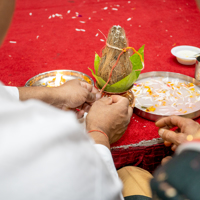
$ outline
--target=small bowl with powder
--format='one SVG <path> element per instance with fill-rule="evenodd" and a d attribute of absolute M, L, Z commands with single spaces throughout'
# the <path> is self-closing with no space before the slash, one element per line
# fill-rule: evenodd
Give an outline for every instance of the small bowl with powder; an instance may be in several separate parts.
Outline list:
<path fill-rule="evenodd" d="M 184 65 L 192 65 L 196 63 L 196 58 L 199 54 L 200 56 L 200 48 L 192 46 L 183 45 L 181 46 L 177 46 L 173 48 L 172 47 L 171 53 L 176 57 L 178 62 Z"/>

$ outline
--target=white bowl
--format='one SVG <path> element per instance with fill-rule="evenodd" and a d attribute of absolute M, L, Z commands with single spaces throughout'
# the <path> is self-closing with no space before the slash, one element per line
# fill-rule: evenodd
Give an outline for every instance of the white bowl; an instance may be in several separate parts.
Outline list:
<path fill-rule="evenodd" d="M 200 49 L 197 47 L 184 45 L 182 46 L 177 46 L 173 48 L 172 47 L 171 53 L 176 57 L 178 62 L 184 65 L 191 65 L 195 64 L 196 60 L 197 59 L 193 56 L 196 54 L 200 53 Z"/>

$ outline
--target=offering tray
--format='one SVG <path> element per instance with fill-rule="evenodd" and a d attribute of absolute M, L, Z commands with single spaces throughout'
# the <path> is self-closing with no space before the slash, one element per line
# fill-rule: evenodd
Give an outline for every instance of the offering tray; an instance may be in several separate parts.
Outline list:
<path fill-rule="evenodd" d="M 179 73 L 154 71 L 152 72 L 142 73 L 134 84 L 132 91 L 134 92 L 135 100 L 135 105 L 134 112 L 138 115 L 142 117 L 152 121 L 156 121 L 162 117 L 170 116 L 172 115 L 176 115 L 192 119 L 196 118 L 200 116 L 200 82 L 193 78 Z"/>
<path fill-rule="evenodd" d="M 51 87 L 55 87 L 60 85 L 67 81 L 75 79 L 79 79 L 80 81 L 84 81 L 94 86 L 94 82 L 92 78 L 86 74 L 78 71 L 70 70 L 56 70 L 52 71 L 48 71 L 43 73 L 41 73 L 33 77 L 26 82 L 25 86 L 36 86 Z M 56 79 L 60 78 L 59 79 L 61 80 L 57 80 L 57 85 L 54 83 L 56 83 Z"/>

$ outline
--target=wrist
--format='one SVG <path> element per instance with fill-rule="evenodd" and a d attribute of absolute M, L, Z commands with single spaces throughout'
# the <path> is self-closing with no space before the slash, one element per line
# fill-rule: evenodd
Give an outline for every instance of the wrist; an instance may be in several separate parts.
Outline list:
<path fill-rule="evenodd" d="M 108 136 L 107 135 L 107 134 L 102 131 L 98 130 L 92 130 L 88 132 L 88 133 L 93 140 L 94 140 L 96 144 L 101 144 L 105 146 L 109 149 L 110 149 L 110 145 Z"/>
<path fill-rule="evenodd" d="M 53 92 L 52 96 L 53 102 L 52 102 L 54 106 L 62 105 L 68 108 L 72 108 L 70 106 L 71 97 L 70 96 L 71 92 L 70 91 L 66 89 L 66 85 L 64 88 L 63 85 L 53 88 L 51 89 L 53 89 L 52 94 Z"/>
<path fill-rule="evenodd" d="M 18 87 L 19 93 L 19 98 L 22 102 L 23 101 L 30 99 L 36 99 L 40 100 L 49 104 L 53 104 L 55 100 L 54 93 L 54 88 L 42 87 Z"/>

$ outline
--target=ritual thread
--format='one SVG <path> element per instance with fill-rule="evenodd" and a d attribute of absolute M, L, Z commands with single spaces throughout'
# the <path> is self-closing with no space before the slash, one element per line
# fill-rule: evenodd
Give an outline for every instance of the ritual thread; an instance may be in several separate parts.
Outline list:
<path fill-rule="evenodd" d="M 120 50 L 122 51 L 119 55 L 117 59 L 115 64 L 113 66 L 110 72 L 109 77 L 106 83 L 100 91 L 101 94 L 103 92 L 105 88 L 108 84 L 111 78 L 112 74 L 113 71 L 115 67 L 116 67 L 119 60 L 122 54 L 126 52 L 128 49 L 132 49 L 135 53 L 139 55 L 143 65 L 143 68 L 142 69 L 134 70 L 137 71 L 142 71 L 144 69 L 144 64 L 143 60 L 142 55 L 138 52 L 132 47 L 128 47 L 121 49 L 120 49 L 116 47 L 114 47 L 106 43 L 107 46 L 111 48 L 118 49 L 116 50 Z"/>

